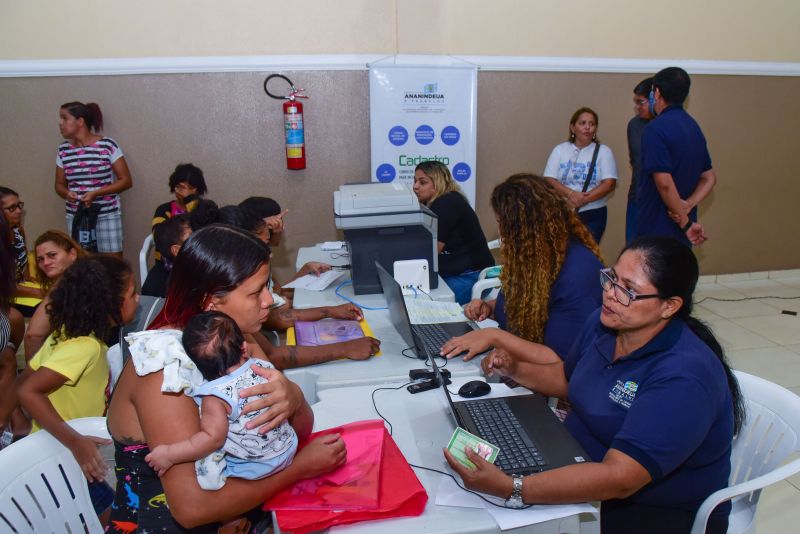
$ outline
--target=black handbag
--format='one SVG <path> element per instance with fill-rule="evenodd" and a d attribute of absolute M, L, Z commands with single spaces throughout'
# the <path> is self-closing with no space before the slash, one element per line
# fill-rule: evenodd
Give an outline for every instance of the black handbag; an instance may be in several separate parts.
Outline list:
<path fill-rule="evenodd" d="M 74 240 L 85 250 L 89 252 L 96 253 L 98 250 L 97 246 L 96 229 L 97 222 L 100 206 L 93 204 L 88 207 L 79 202 L 77 210 L 73 218 L 71 233 Z"/>

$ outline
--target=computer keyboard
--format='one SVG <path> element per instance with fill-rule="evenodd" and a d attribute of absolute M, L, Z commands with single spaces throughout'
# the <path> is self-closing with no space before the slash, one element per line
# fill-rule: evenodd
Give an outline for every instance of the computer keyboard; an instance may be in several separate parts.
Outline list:
<path fill-rule="evenodd" d="M 431 354 L 438 355 L 443 345 L 450 339 L 451 335 L 439 324 L 419 324 L 411 326 L 415 333 Z"/>
<path fill-rule="evenodd" d="M 491 443 L 499 447 L 500 451 L 494 464 L 507 473 L 525 475 L 543 471 L 548 466 L 547 462 L 537 447 L 522 430 L 517 418 L 508 406 L 504 399 L 489 399 L 485 400 L 465 402 L 465 405 L 478 431 L 479 436 Z"/>

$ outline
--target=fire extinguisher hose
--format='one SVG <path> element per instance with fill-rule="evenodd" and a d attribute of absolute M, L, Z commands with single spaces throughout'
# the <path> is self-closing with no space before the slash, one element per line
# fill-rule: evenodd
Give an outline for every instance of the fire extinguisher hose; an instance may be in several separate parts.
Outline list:
<path fill-rule="evenodd" d="M 297 89 L 288 77 L 281 74 L 272 74 L 266 78 L 263 85 L 265 93 L 271 98 L 281 100 L 294 100 L 297 98 L 308 98 L 308 96 L 303 94 L 304 88 Z M 268 83 L 275 78 L 279 78 L 285 80 L 289 85 L 291 89 L 289 95 L 282 96 L 271 93 L 268 88 Z"/>

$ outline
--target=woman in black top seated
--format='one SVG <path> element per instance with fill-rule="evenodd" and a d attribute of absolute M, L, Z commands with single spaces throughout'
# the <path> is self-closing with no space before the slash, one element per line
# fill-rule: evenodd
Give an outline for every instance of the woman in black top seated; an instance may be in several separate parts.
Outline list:
<path fill-rule="evenodd" d="M 472 287 L 477 280 L 481 269 L 495 265 L 494 260 L 479 222 L 477 216 L 453 179 L 447 166 L 437 161 L 427 161 L 419 164 L 415 169 L 413 190 L 420 202 L 430 208 L 438 216 L 438 229 L 439 273 L 454 293 L 459 304 L 464 304 L 470 301 Z"/>

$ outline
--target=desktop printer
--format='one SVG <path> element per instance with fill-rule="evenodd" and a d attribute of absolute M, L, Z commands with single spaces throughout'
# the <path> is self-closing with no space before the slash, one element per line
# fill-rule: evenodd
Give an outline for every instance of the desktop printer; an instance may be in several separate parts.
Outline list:
<path fill-rule="evenodd" d="M 381 287 L 375 264 L 376 260 L 390 272 L 393 268 L 394 262 L 398 260 L 425 259 L 431 267 L 428 271 L 430 288 L 438 288 L 437 216 L 426 207 L 419 204 L 418 199 L 409 186 L 397 182 L 383 183 L 343 184 L 334 194 L 335 227 L 342 230 L 350 253 L 351 275 L 355 294 L 381 293 Z"/>

